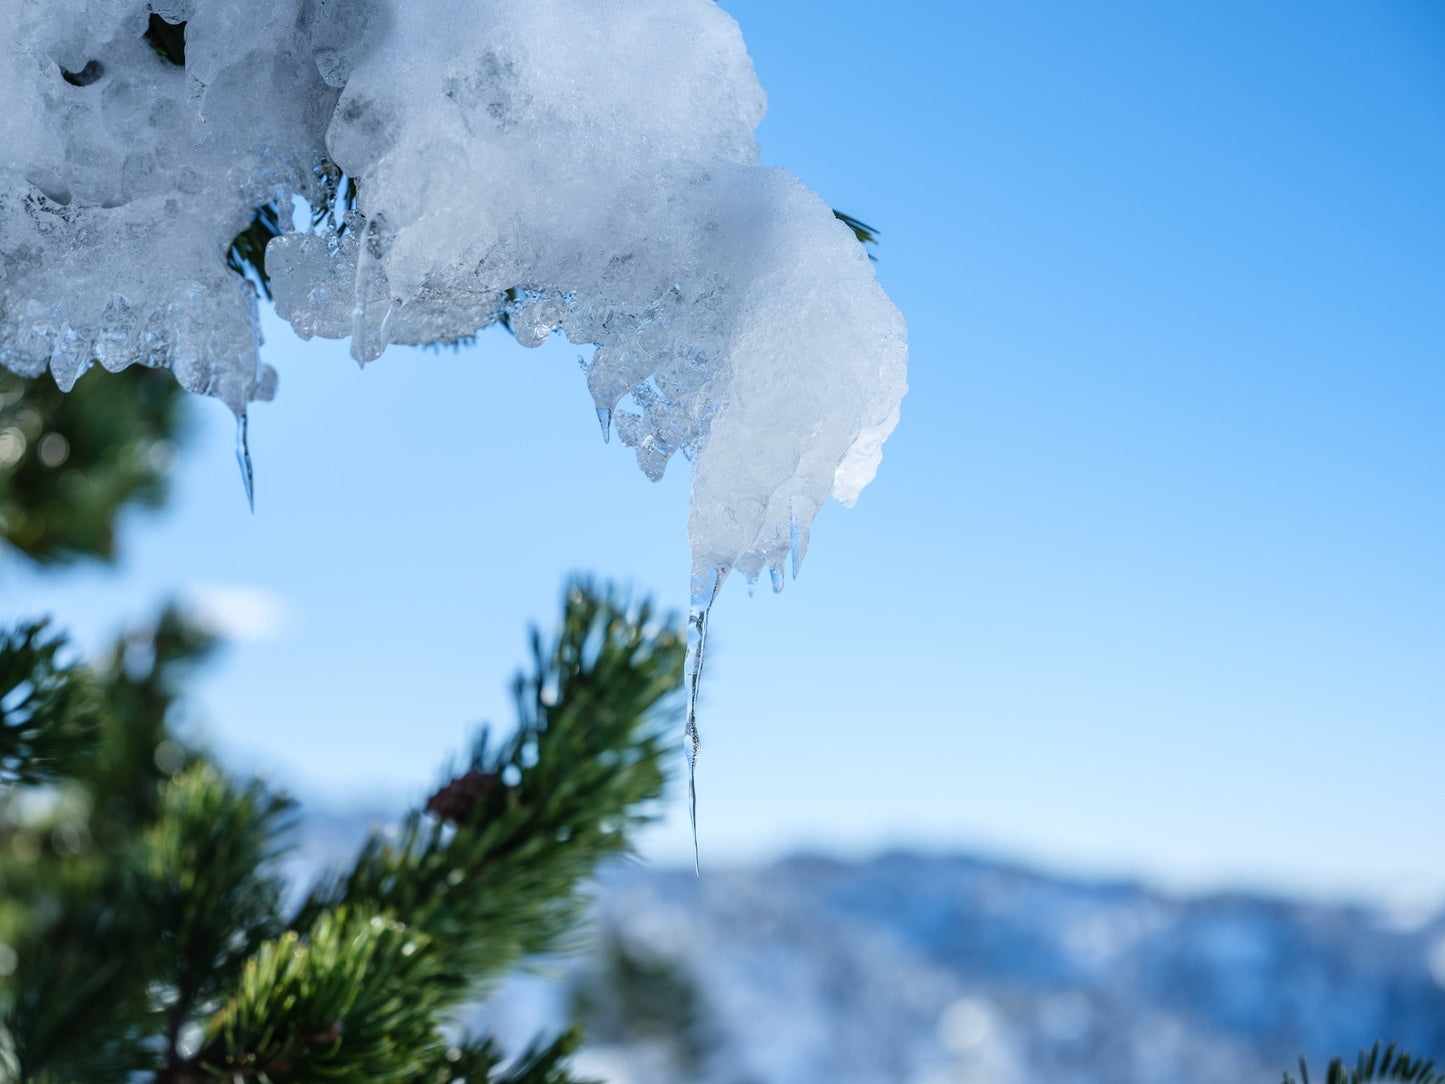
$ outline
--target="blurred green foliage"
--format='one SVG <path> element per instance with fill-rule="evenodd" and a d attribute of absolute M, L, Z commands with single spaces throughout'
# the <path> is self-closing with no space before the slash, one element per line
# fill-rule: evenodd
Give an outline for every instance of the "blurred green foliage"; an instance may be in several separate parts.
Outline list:
<path fill-rule="evenodd" d="M 701 1076 L 712 1044 L 703 1000 L 693 981 L 680 962 L 632 944 L 615 934 L 605 937 L 590 955 L 586 966 L 570 986 L 570 1012 L 591 1039 L 602 1043 L 627 1045 L 644 1043 L 663 1052 L 682 1080 Z"/>
<path fill-rule="evenodd" d="M 1324 1084 L 1369 1084 L 1388 1081 L 1411 1082 L 1415 1084 L 1445 1084 L 1445 1073 L 1438 1072 L 1433 1061 L 1416 1058 L 1399 1049 L 1392 1043 L 1387 1045 L 1377 1042 L 1371 1049 L 1360 1052 L 1354 1065 L 1349 1067 L 1342 1059 L 1336 1058 L 1328 1065 Z M 1299 1081 L 1286 1071 L 1283 1077 L 1283 1084 L 1311 1084 L 1311 1078 L 1305 1062 L 1302 1057 L 1299 1066 L 1301 1075 Z"/>
<path fill-rule="evenodd" d="M 115 557 L 118 518 L 130 506 L 158 507 L 166 498 L 168 478 L 182 426 L 182 400 L 185 395 L 169 372 L 135 367 L 113 374 L 97 367 L 82 376 L 70 393 L 62 393 L 48 374 L 27 380 L 0 368 L 0 541 L 41 565 L 61 565 L 86 556 L 109 561 Z"/>
<path fill-rule="evenodd" d="M 162 1084 L 209 1081 L 568 1084 L 567 1056 L 581 1039 L 572 1030 L 508 1062 L 492 1040 L 457 1036 L 458 1014 L 526 956 L 566 946 L 585 901 L 582 886 L 603 858 L 628 851 L 637 828 L 655 815 L 666 779 L 662 764 L 679 718 L 683 644 L 677 621 L 609 590 L 576 580 L 566 592 L 561 630 L 550 643 L 533 633 L 531 669 L 516 678 L 517 726 L 501 741 L 482 731 L 468 760 L 395 833 L 376 833 L 351 864 L 326 876 L 291 907 L 283 865 L 294 820 L 295 804 L 263 781 L 232 778 L 176 731 L 177 709 L 193 668 L 214 647 L 211 637 L 174 608 L 121 637 L 97 667 L 67 664 L 63 639 L 30 624 L 0 638 L 0 731 L 7 773 L 0 787 L 0 1079 L 69 1084 L 142 1080 Z"/>

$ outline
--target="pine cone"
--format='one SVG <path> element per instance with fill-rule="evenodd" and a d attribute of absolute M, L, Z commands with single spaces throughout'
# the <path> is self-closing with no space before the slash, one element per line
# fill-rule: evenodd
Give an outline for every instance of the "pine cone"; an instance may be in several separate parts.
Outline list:
<path fill-rule="evenodd" d="M 470 770 L 465 774 L 450 781 L 429 798 L 424 810 L 440 819 L 460 824 L 470 821 L 477 804 L 501 781 L 496 774 Z"/>

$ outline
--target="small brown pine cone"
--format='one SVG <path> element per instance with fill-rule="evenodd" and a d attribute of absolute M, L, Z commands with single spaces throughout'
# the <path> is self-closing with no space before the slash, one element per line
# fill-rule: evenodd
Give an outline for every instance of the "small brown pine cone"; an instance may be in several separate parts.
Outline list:
<path fill-rule="evenodd" d="M 498 784 L 499 780 L 496 774 L 470 770 L 463 775 L 451 780 L 430 797 L 425 807 L 426 811 L 440 819 L 460 824 L 470 820 L 477 803 Z"/>

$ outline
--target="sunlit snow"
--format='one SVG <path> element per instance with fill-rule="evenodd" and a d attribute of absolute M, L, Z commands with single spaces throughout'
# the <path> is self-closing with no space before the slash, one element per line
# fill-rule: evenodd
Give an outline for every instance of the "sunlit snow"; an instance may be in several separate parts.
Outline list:
<path fill-rule="evenodd" d="M 555 331 L 597 347 L 585 375 L 605 430 L 609 422 L 653 479 L 678 450 L 693 461 L 692 539 L 696 568 L 777 573 L 829 493 L 850 504 L 873 474 L 904 389 L 905 329 L 855 240 L 818 197 L 782 169 L 760 167 L 754 132 L 765 102 L 735 22 L 710 0 L 494 0 L 410 5 L 379 0 L 150 0 L 4 0 L 0 189 L 0 362 L 25 375 L 49 368 L 64 387 L 94 362 L 114 370 L 135 363 L 169 367 L 187 388 L 223 399 L 237 413 L 273 392 L 274 374 L 259 362 L 254 287 L 225 265 L 229 243 L 267 202 L 290 211 L 294 196 L 318 202 L 341 173 L 357 182 L 358 200 L 347 221 L 311 224 L 273 240 L 265 254 L 278 312 L 303 336 L 349 337 L 358 361 L 375 359 L 390 344 L 457 340 L 505 317 L 519 342 L 534 346 Z M 184 68 L 167 62 L 144 36 L 150 16 L 185 25 Z"/>
<path fill-rule="evenodd" d="M 850 505 L 874 474 L 905 390 L 906 330 L 854 235 L 818 196 L 784 170 L 761 166 L 754 132 L 766 105 L 736 23 L 711 0 L 29 0 L 0 0 L 6 31 L 0 50 L 0 147 L 0 364 L 27 376 L 49 369 L 65 389 L 88 367 L 166 366 L 187 389 L 220 398 L 243 420 L 249 402 L 272 397 L 276 374 L 258 360 L 257 289 L 226 261 L 234 239 L 267 207 L 281 232 L 264 249 L 276 310 L 303 337 L 350 338 L 352 355 L 365 364 L 394 344 L 453 342 L 502 321 L 525 346 L 557 334 L 595 347 L 584 374 L 605 437 L 612 429 L 654 480 L 678 451 L 691 461 L 694 607 L 703 609 L 733 568 L 752 580 L 767 569 L 777 589 L 790 552 L 796 572 L 813 518 L 829 494 Z M 183 55 L 157 46 L 158 22 L 184 25 Z"/>

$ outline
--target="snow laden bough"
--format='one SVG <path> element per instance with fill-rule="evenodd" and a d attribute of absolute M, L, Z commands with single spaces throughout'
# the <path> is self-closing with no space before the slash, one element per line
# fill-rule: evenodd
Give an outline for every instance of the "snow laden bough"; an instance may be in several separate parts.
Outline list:
<path fill-rule="evenodd" d="M 596 348 L 584 371 L 604 437 L 614 430 L 652 480 L 678 451 L 691 461 L 692 599 L 688 752 L 696 754 L 694 704 L 709 604 L 731 570 L 782 586 L 785 560 L 801 561 L 814 515 L 829 494 L 849 505 L 873 476 L 905 390 L 906 330 L 851 229 L 789 172 L 761 166 L 754 132 L 766 105 L 736 23 L 711 0 L 26 0 L 0 0 L 7 30 L 0 52 L 0 147 L 0 363 L 25 376 L 49 369 L 66 389 L 91 365 L 167 367 L 187 389 L 222 399 L 236 414 L 249 493 L 244 421 L 248 403 L 272 397 L 276 376 L 258 357 L 256 270 L 278 313 L 302 336 L 348 337 L 358 362 L 373 361 L 391 344 L 454 343 L 500 321 L 526 346 L 558 333 Z"/>

